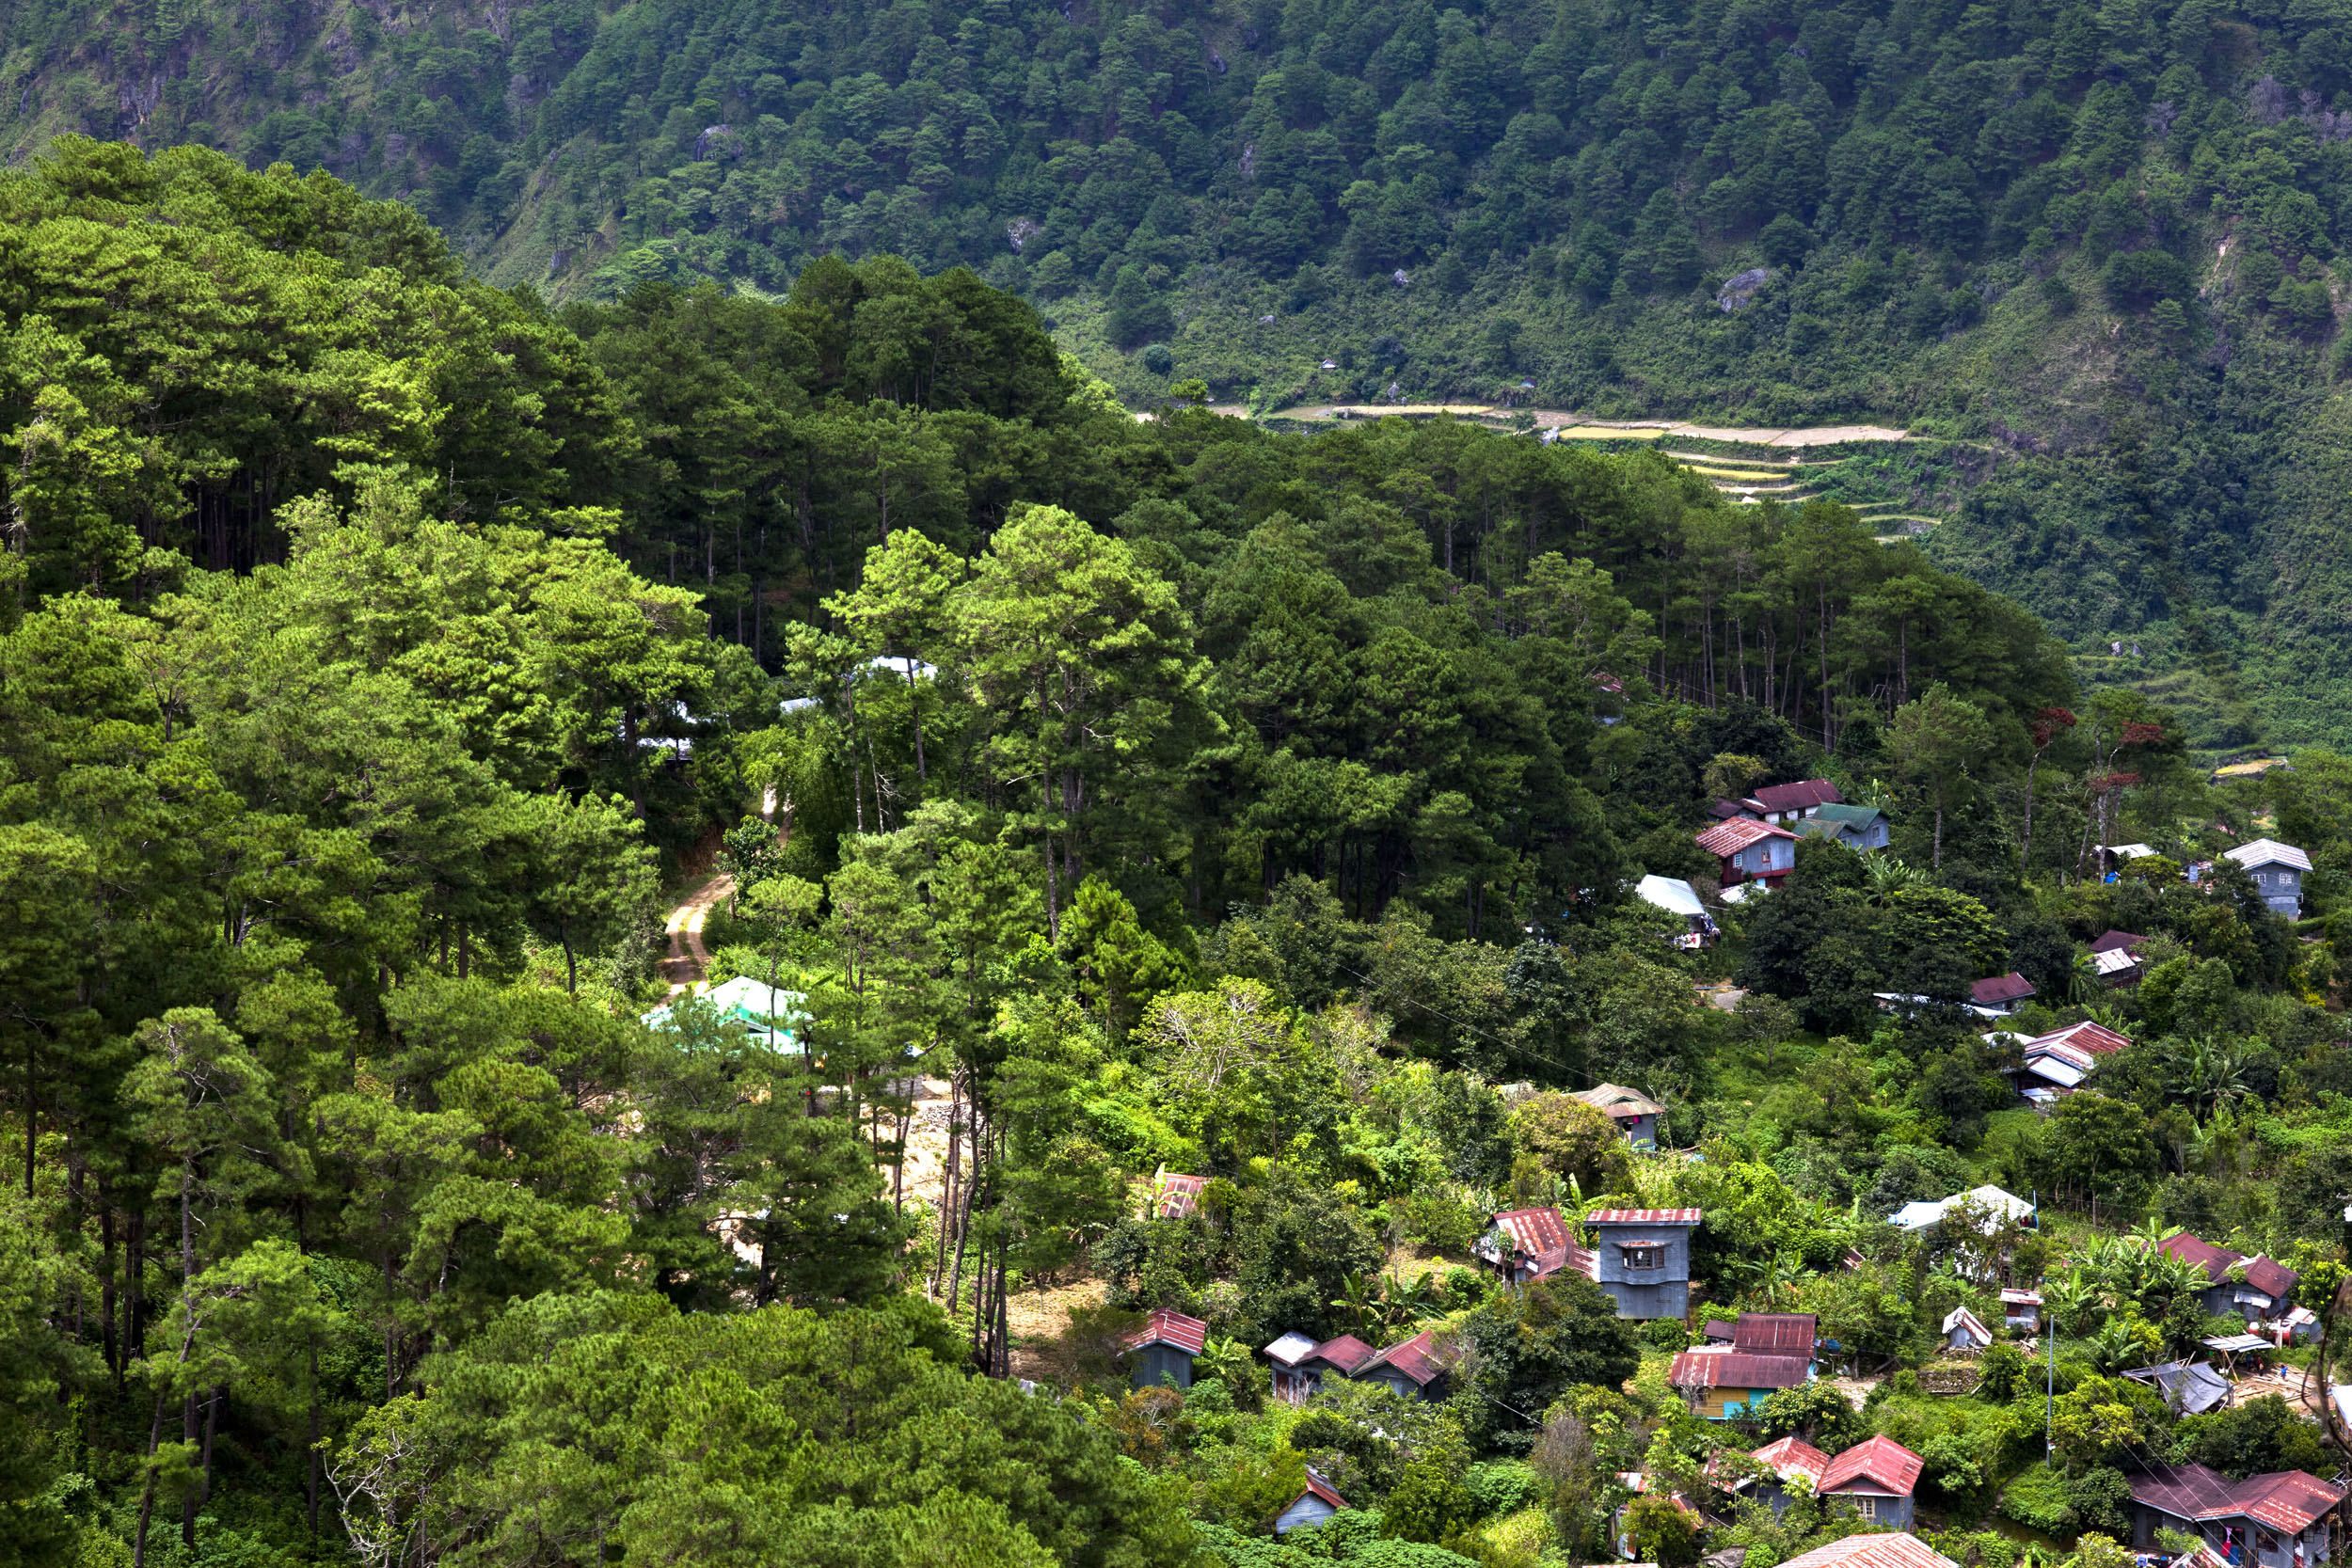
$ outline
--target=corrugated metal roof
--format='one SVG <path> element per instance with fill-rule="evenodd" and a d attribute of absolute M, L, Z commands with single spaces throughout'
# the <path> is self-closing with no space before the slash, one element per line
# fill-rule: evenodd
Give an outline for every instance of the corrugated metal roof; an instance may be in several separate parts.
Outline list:
<path fill-rule="evenodd" d="M 1780 1568 L 1958 1568 L 1954 1562 L 1907 1532 L 1882 1532 L 1849 1536 L 1788 1560 Z"/>
<path fill-rule="evenodd" d="M 1801 1474 L 1819 1480 L 1831 1464 L 1831 1456 L 1801 1438 L 1789 1434 L 1751 1451 L 1750 1458 L 1770 1467 L 1785 1481 Z"/>
<path fill-rule="evenodd" d="M 1304 1335 L 1294 1331 L 1283 1335 L 1275 1341 L 1263 1347 L 1263 1353 L 1272 1360 L 1286 1368 L 1294 1368 L 1301 1361 L 1314 1353 L 1317 1348 L 1316 1341 Z"/>
<path fill-rule="evenodd" d="M 2225 857 L 2249 869 L 2270 864 L 2285 864 L 2306 872 L 2312 870 L 2312 864 L 2307 853 L 2300 848 L 2267 838 L 2261 838 L 2223 852 Z"/>
<path fill-rule="evenodd" d="M 1852 827 L 1865 828 L 1885 815 L 1880 809 L 1867 805 L 1832 802 L 1820 805 L 1816 812 L 1816 819 L 1838 823 Z"/>
<path fill-rule="evenodd" d="M 1767 1354 L 1797 1354 L 1810 1357 L 1818 1337 L 1818 1316 L 1810 1313 L 1768 1313 L 1741 1312 L 1734 1323 L 1733 1343 L 1737 1351 Z"/>
<path fill-rule="evenodd" d="M 2222 1476 L 2200 1464 L 2156 1465 L 2130 1482 L 2134 1499 L 2181 1519 L 2202 1520 L 2244 1516 L 2291 1535 L 2307 1528 L 2344 1500 L 2344 1491 L 2300 1470 L 2264 1473 L 2233 1485 Z"/>
<path fill-rule="evenodd" d="M 2043 1298 L 2039 1291 L 2016 1289 L 2003 1289 L 1999 1298 L 2005 1305 L 2028 1305 L 2037 1307 L 2042 1305 Z"/>
<path fill-rule="evenodd" d="M 1375 1354 L 1374 1348 L 1364 1341 L 1351 1335 L 1341 1335 L 1315 1347 L 1314 1358 L 1324 1361 L 1344 1375 L 1352 1375 Z"/>
<path fill-rule="evenodd" d="M 1561 1268 L 1574 1243 L 1565 1220 L 1557 1208 L 1542 1207 L 1499 1212 L 1493 1215 L 1493 1227 L 1514 1256 L 1506 1259 L 1500 1245 L 1484 1244 L 1477 1250 L 1496 1264 L 1522 1260 L 1534 1266 L 1538 1276 Z"/>
<path fill-rule="evenodd" d="M 1669 1372 L 1669 1385 L 1677 1387 L 1788 1388 L 1804 1385 L 1809 1377 L 1808 1359 L 1800 1356 L 1753 1354 L 1736 1352 L 1684 1352 L 1676 1356 Z"/>
<path fill-rule="evenodd" d="M 1866 1479 L 1899 1496 L 1912 1496 L 1924 1466 L 1924 1458 L 1893 1439 L 1879 1434 L 1836 1455 L 1818 1484 L 1817 1491 L 1824 1493 L 1841 1490 Z"/>
<path fill-rule="evenodd" d="M 2132 1043 L 2129 1038 L 2094 1022 L 2084 1021 L 2041 1036 L 2027 1042 L 2027 1050 L 2038 1044 L 2052 1043 L 2061 1044 L 2097 1056 L 2122 1051 Z"/>
<path fill-rule="evenodd" d="M 1760 840 L 1774 837 L 1795 840 L 1798 835 L 1783 828 L 1746 817 L 1727 820 L 1695 836 L 1699 848 L 1721 858 L 1726 858 Z"/>
<path fill-rule="evenodd" d="M 1157 1218 L 1181 1219 L 1194 1212 L 1207 1180 L 1204 1177 L 1167 1171 L 1164 1167 L 1155 1178 L 1152 1190 L 1152 1212 Z"/>
<path fill-rule="evenodd" d="M 2128 949 L 2145 943 L 2148 939 L 2141 935 L 2111 929 L 2090 943 L 2090 951 L 2094 954 Z"/>
<path fill-rule="evenodd" d="M 1433 1332 L 1425 1331 L 1380 1351 L 1355 1374 L 1362 1377 L 1381 1366 L 1392 1367 L 1417 1386 L 1425 1386 L 1443 1374 L 1454 1358 L 1437 1339 Z"/>
<path fill-rule="evenodd" d="M 1767 810 L 1779 811 L 1801 810 L 1841 801 L 1843 797 L 1834 784 L 1824 779 L 1810 779 L 1788 784 L 1764 786 L 1756 790 L 1750 799 Z"/>
<path fill-rule="evenodd" d="M 1128 1336 L 1123 1341 L 1124 1348 L 1130 1351 L 1141 1349 L 1154 1343 L 1164 1343 L 1195 1355 L 1199 1354 L 1204 1346 L 1208 1326 L 1203 1321 L 1165 1308 L 1152 1311 L 1142 1328 Z"/>
<path fill-rule="evenodd" d="M 1663 1107 L 1633 1089 L 1610 1083 L 1603 1083 L 1589 1090 L 1573 1092 L 1571 1097 L 1616 1117 L 1663 1114 Z"/>
<path fill-rule="evenodd" d="M 2115 948 L 2092 953 L 2091 961 L 2094 972 L 2104 978 L 2122 974 L 2137 967 L 2140 961 L 2136 952 L 2123 948 Z"/>
<path fill-rule="evenodd" d="M 1306 1472 L 1305 1486 L 1302 1497 L 1311 1495 L 1336 1509 L 1344 1510 L 1348 1507 L 1347 1503 L 1322 1476 L 1310 1467 Z M 1294 1499 L 1294 1504 L 1300 1499 Z"/>
<path fill-rule="evenodd" d="M 2299 1275 L 2262 1254 L 2249 1259 L 2239 1253 L 2211 1244 L 2185 1230 L 2162 1242 L 2159 1250 L 2201 1267 L 2213 1283 L 2223 1283 L 2232 1266 L 2243 1262 L 2247 1282 L 2257 1290 L 2277 1299 L 2291 1296 L 2299 1286 Z"/>
<path fill-rule="evenodd" d="M 1675 1209 L 1594 1210 L 1585 1214 L 1585 1222 L 1592 1225 L 1658 1224 L 1670 1225 L 1696 1225 L 1703 1219 L 1703 1211 L 1696 1208 Z"/>
<path fill-rule="evenodd" d="M 2021 974 L 2011 972 L 2004 974 L 1977 980 L 1971 986 L 1972 999 L 1980 1006 L 1995 1006 L 2026 998 L 2036 994 L 2037 988 Z"/>
<path fill-rule="evenodd" d="M 2248 1283 L 2277 1299 L 2291 1296 L 2299 1286 L 2299 1274 L 2265 1256 L 2259 1255 L 2246 1262 L 2246 1275 Z"/>

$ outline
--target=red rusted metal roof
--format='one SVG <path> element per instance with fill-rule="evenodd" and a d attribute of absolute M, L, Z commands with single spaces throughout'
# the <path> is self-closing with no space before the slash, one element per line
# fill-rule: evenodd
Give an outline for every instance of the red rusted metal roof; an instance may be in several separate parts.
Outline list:
<path fill-rule="evenodd" d="M 2211 1281 L 2219 1282 L 2224 1276 L 2230 1264 L 2237 1260 L 2240 1255 L 2206 1243 L 2189 1232 L 2184 1231 L 2166 1239 L 2158 1247 L 2163 1253 L 2197 1265 L 2204 1271 Z"/>
<path fill-rule="evenodd" d="M 1518 1254 L 1535 1266 L 1539 1275 L 1558 1269 L 1573 1243 L 1565 1218 L 1556 1207 L 1540 1207 L 1497 1212 L 1492 1220 Z"/>
<path fill-rule="evenodd" d="M 1911 1496 L 1925 1466 L 1923 1457 L 1899 1443 L 1883 1435 L 1872 1437 L 1836 1455 L 1817 1484 L 1817 1492 L 1825 1493 L 1842 1490 L 1865 1480 L 1899 1496 Z"/>
<path fill-rule="evenodd" d="M 1585 1215 L 1586 1223 L 1594 1225 L 1654 1224 L 1659 1225 L 1696 1225 L 1703 1219 L 1703 1211 L 1696 1208 L 1680 1209 L 1594 1210 Z"/>
<path fill-rule="evenodd" d="M 1198 1176 L 1163 1170 L 1155 1178 L 1152 1192 L 1152 1211 L 1155 1217 L 1166 1219 L 1181 1219 L 1194 1212 L 1207 1179 Z"/>
<path fill-rule="evenodd" d="M 2036 1037 L 2026 1042 L 2026 1051 L 2029 1055 L 2035 1048 L 2054 1044 L 2066 1046 L 2095 1056 L 2112 1053 L 2123 1050 L 2132 1043 L 2129 1038 L 2096 1022 L 2086 1021 Z"/>
<path fill-rule="evenodd" d="M 1800 1473 L 1818 1480 L 1831 1465 L 1831 1456 L 1799 1437 L 1789 1434 L 1751 1451 L 1750 1458 L 1772 1469 L 1784 1481 Z"/>
<path fill-rule="evenodd" d="M 1788 1560 L 1781 1568 L 1957 1568 L 1953 1562 L 1907 1532 L 1883 1532 L 1849 1536 Z"/>
<path fill-rule="evenodd" d="M 1164 1343 L 1197 1356 L 1203 1349 L 1208 1325 L 1203 1321 L 1164 1308 L 1152 1312 L 1142 1328 L 1128 1336 L 1123 1341 L 1124 1348 L 1132 1352 L 1154 1343 Z"/>
<path fill-rule="evenodd" d="M 1727 819 L 1695 836 L 1700 848 L 1720 858 L 1728 858 L 1757 841 L 1775 836 L 1794 840 L 1798 835 L 1778 826 L 1745 817 Z"/>
<path fill-rule="evenodd" d="M 1374 1348 L 1353 1335 L 1343 1335 L 1321 1343 L 1307 1360 L 1321 1359 L 1344 1375 L 1352 1375 L 1375 1354 Z"/>
<path fill-rule="evenodd" d="M 2148 939 L 2141 935 L 2111 929 L 2090 942 L 2089 950 L 2094 954 L 2118 950 L 2129 950 L 2145 943 Z"/>
<path fill-rule="evenodd" d="M 2299 1275 L 2265 1256 L 2258 1255 L 2245 1262 L 2247 1282 L 2255 1289 L 2278 1300 L 2292 1296 L 2299 1285 Z"/>
<path fill-rule="evenodd" d="M 1842 803 L 1842 796 L 1834 784 L 1824 779 L 1811 779 L 1789 784 L 1764 786 L 1756 790 L 1751 799 L 1766 810 L 1783 812 L 1807 809 L 1824 804 Z"/>
<path fill-rule="evenodd" d="M 2184 1230 L 2161 1243 L 2160 1251 L 2201 1267 L 2211 1282 L 2223 1283 L 2232 1266 L 2244 1262 L 2247 1284 L 2276 1300 L 2291 1296 L 2299 1286 L 2299 1275 L 2264 1255 L 2249 1258 L 2233 1250 L 2213 1245 Z"/>
<path fill-rule="evenodd" d="M 2011 973 L 1978 980 L 1971 987 L 1972 999 L 1979 1006 L 1991 1006 L 2022 1000 L 2036 994 L 2036 988 L 2020 974 Z"/>
<path fill-rule="evenodd" d="M 1305 1485 L 1302 1497 L 1311 1495 L 1336 1509 L 1344 1510 L 1348 1507 L 1347 1503 L 1325 1479 L 1310 1467 L 1306 1472 Z"/>
<path fill-rule="evenodd" d="M 1806 1313 L 1764 1313 L 1741 1312 L 1734 1323 L 1733 1344 L 1739 1352 L 1771 1354 L 1796 1354 L 1810 1357 L 1818 1337 L 1818 1315 Z"/>
<path fill-rule="evenodd" d="M 2286 1533 L 2298 1533 L 2319 1520 L 2344 1499 L 2345 1492 L 2305 1472 L 2296 1470 L 2260 1474 L 2233 1487 L 2233 1497 L 2245 1513 L 2265 1525 Z"/>
<path fill-rule="evenodd" d="M 1685 1352 L 1676 1357 L 1669 1370 L 1669 1385 L 1677 1387 L 1788 1388 L 1803 1385 L 1808 1378 L 1808 1362 L 1806 1357 L 1734 1353 Z"/>
<path fill-rule="evenodd" d="M 1365 1364 L 1358 1375 L 1369 1373 L 1380 1366 L 1392 1367 L 1419 1386 L 1425 1386 L 1446 1372 L 1454 1357 L 1438 1345 L 1433 1333 L 1425 1331 L 1397 1344 L 1385 1348 Z"/>

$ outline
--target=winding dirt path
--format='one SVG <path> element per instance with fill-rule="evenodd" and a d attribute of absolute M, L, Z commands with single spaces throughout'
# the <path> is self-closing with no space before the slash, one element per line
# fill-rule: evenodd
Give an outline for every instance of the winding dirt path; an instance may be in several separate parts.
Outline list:
<path fill-rule="evenodd" d="M 731 876 L 716 872 L 689 893 L 685 900 L 671 911 L 665 924 L 669 941 L 669 957 L 660 966 L 672 996 L 678 995 L 707 977 L 710 956 L 704 943 L 702 935 L 709 910 L 732 894 L 734 886 Z"/>

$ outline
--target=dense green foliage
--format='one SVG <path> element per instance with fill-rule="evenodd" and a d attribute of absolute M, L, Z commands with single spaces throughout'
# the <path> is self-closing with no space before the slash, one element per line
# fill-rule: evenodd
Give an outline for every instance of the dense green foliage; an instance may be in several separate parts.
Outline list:
<path fill-rule="evenodd" d="M 2352 868 L 2352 765 L 2312 750 L 2289 772 L 2209 784 L 2176 717 L 2132 691 L 2075 703 L 2070 661 L 2030 615 L 1828 504 L 1737 506 L 1658 454 L 1552 448 L 1463 423 L 1381 421 L 1303 437 L 1191 407 L 1137 422 L 1008 293 L 888 258 L 810 262 L 780 302 L 657 283 L 557 312 L 465 277 L 430 230 L 326 178 L 77 141 L 0 186 L 0 1101 L 23 1173 L 0 1198 L 0 1549 L 24 1564 L 865 1564 L 1528 1563 L 1607 1552 L 1629 1471 L 1694 1489 L 1724 1437 L 1663 1381 L 1683 1324 L 1630 1325 L 1579 1275 L 1509 1291 L 1467 1259 L 1507 1203 L 1701 1208 L 1693 1264 L 1712 1307 L 1809 1309 L 1848 1354 L 1901 1368 L 1859 1412 L 1828 1388 L 1772 1402 L 1763 1423 L 1839 1447 L 1870 1429 L 1921 1450 L 1939 1525 L 2010 1514 L 2058 1534 L 2114 1528 L 2120 1463 L 2196 1454 L 2235 1473 L 2320 1451 L 2276 1410 L 2176 1424 L 2125 1371 L 2209 1334 L 2192 1276 L 2112 1225 L 2171 1221 L 2291 1261 L 2317 1308 L 2341 1276 L 2348 1048 L 2335 956 Z M 1893 847 L 1867 857 L 1818 841 L 1764 903 L 1725 906 L 1695 835 L 1717 796 L 1822 774 L 1894 814 Z M 1994 1318 L 1997 1281 L 2044 1279 L 2063 1335 L 2053 1470 L 2028 1471 L 2039 1391 L 2020 1356 L 1990 1358 L 1977 1397 L 1932 1407 L 1905 1381 L 1955 1306 Z M 2003 1046 L 1956 1006 L 1968 980 L 2009 967 L 2041 986 L 2025 1026 L 2097 1015 L 2137 1038 L 2046 1120 L 2014 1109 Z M 1433 1399 L 1336 1379 L 1304 1407 L 1271 1401 L 1255 1348 L 1286 1332 L 1428 1341 Z M 657 978 L 660 907 L 717 866 L 698 909 L 715 978 L 780 986 L 756 1031 Z M 2046 1195 L 2045 1228 L 1891 1230 L 1886 1213 L 1991 1177 Z M 2314 859 L 2300 931 L 2232 869 L 2186 885 L 2180 868 L 2266 830 Z M 1196 1313 L 1209 1329 L 1192 1388 L 1134 1387 L 1120 1341 L 1148 1308 Z M 1720 1540 L 1779 1562 L 1861 1522 L 1806 1500 L 1781 1518 L 1729 1503 Z M 1631 1151 L 1563 1091 L 1607 1078 L 1661 1101 L 1665 1153 Z M 1726 929 L 1711 949 L 1629 889 L 1641 873 L 1693 878 Z M 2137 990 L 2096 991 L 2078 949 L 2112 924 L 2147 939 Z M 1312 1467 L 1354 1505 L 1317 1534 L 1265 1539 Z M 1678 1561 L 1699 1543 L 1653 1496 L 1629 1516 L 1636 1539 Z M 1148 1184 L 1165 1167 L 1205 1179 L 1190 1212 L 1155 1213 Z M 2091 846 L 2137 838 L 2159 851 L 2104 882 Z M 1693 986 L 1738 976 L 1750 995 L 1726 1013 Z"/>
<path fill-rule="evenodd" d="M 2330 544 L 2343 475 L 2336 321 L 2352 199 L 2344 18 L 2328 4 L 1999 8 L 1903 3 L 1627 8 L 1583 0 L 1445 8 L 1259 0 L 1154 8 L 832 6 L 535 3 L 384 17 L 363 6 L 249 12 L 203 0 L 147 8 L 80 0 L 14 0 L 0 8 L 0 122 L 19 161 L 61 131 L 216 145 L 251 163 L 326 167 L 450 229 L 483 276 L 610 298 L 646 279 L 704 279 L 779 294 L 817 258 L 898 253 L 929 274 L 961 264 L 1059 314 L 1063 338 L 1137 402 L 1191 376 L 1267 405 L 1337 398 L 1531 395 L 1554 405 L 1799 422 L 1872 416 L 1948 436 L 1875 498 L 1948 515 L 1933 548 L 2045 618 L 2109 681 L 2165 681 L 2204 746 L 2346 737 L 2324 693 L 2344 673 Z M 257 525 L 286 487 L 222 503 Z"/>

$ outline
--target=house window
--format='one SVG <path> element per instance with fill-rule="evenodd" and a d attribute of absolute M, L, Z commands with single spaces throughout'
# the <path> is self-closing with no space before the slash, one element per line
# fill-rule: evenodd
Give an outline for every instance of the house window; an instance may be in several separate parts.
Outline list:
<path fill-rule="evenodd" d="M 1664 1268 L 1665 1261 L 1663 1245 L 1658 1243 L 1646 1243 L 1623 1245 L 1620 1249 L 1624 1267 L 1629 1270 L 1648 1270 Z"/>
<path fill-rule="evenodd" d="M 1857 1510 L 1861 1518 L 1867 1521 L 1875 1521 L 1878 1516 L 1878 1498 L 1867 1496 L 1859 1496 L 1854 1498 Z"/>

